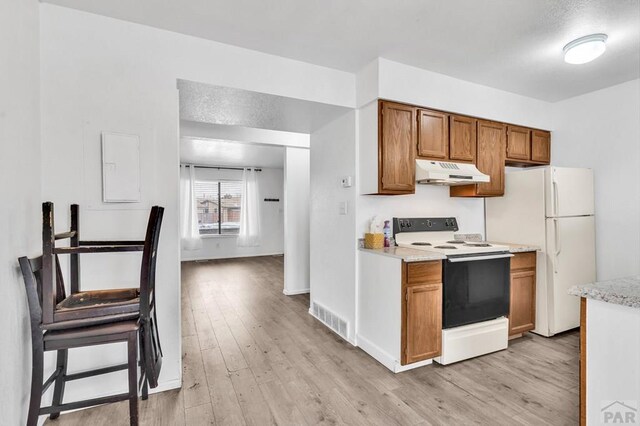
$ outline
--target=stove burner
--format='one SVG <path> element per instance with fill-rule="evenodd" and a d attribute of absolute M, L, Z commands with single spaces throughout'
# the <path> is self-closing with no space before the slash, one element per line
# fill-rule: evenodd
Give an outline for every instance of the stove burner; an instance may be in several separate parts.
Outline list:
<path fill-rule="evenodd" d="M 450 244 L 465 244 L 465 241 L 459 240 L 451 240 L 453 241 L 448 241 L 445 243 Z"/>
<path fill-rule="evenodd" d="M 412 245 L 419 246 L 430 246 L 431 244 L 427 242 L 413 242 Z"/>
<path fill-rule="evenodd" d="M 457 247 L 450 245 L 442 245 L 440 246 L 436 246 L 433 248 L 440 249 L 457 249 Z"/>
<path fill-rule="evenodd" d="M 466 246 L 475 247 L 491 247 L 491 244 L 487 243 L 465 243 Z"/>

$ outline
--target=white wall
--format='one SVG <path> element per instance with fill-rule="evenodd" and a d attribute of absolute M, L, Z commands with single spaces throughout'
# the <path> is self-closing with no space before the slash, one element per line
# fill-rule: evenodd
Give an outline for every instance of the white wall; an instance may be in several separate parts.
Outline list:
<path fill-rule="evenodd" d="M 311 134 L 311 260 L 310 269 L 311 291 L 311 299 L 330 309 L 349 322 L 349 334 L 351 342 L 355 340 L 356 303 L 356 234 L 355 229 L 356 207 L 356 148 L 355 144 L 356 132 L 356 111 L 351 111 Z M 350 188 L 342 188 L 341 179 L 350 175 L 354 185 Z M 340 214 L 340 203 L 346 203 L 347 208 L 346 214 Z"/>
<path fill-rule="evenodd" d="M 596 206 L 596 243 L 597 275 L 600 280 L 640 274 L 640 79 L 629 82 L 553 104 L 554 126 L 552 149 L 552 163 L 557 166 L 588 167 L 594 170 Z"/>
<path fill-rule="evenodd" d="M 550 103 L 444 75 L 379 58 L 378 98 L 394 100 L 437 109 L 520 125 L 551 130 L 553 124 Z"/>
<path fill-rule="evenodd" d="M 0 234 L 4 238 L 0 248 L 0 322 L 4 330 L 0 333 L 0 375 L 2 382 L 0 389 L 2 416 L 0 423 L 8 425 L 25 424 L 30 391 L 31 349 L 29 316 L 24 284 L 17 263 L 18 256 L 36 257 L 41 249 L 41 196 L 40 173 L 39 54 L 38 2 L 34 0 L 8 0 L 0 2 L 0 96 L 0 195 Z"/>
<path fill-rule="evenodd" d="M 286 147 L 285 152 L 284 183 L 284 220 L 285 228 L 284 235 L 285 239 L 284 246 L 285 257 L 284 262 L 284 294 L 291 295 L 309 292 L 309 253 L 310 201 L 309 197 L 310 179 L 310 154 L 309 149 L 302 148 Z"/>
<path fill-rule="evenodd" d="M 179 386 L 181 377 L 179 238 L 178 214 L 179 132 L 177 78 L 349 107 L 355 105 L 355 80 L 352 74 L 122 21 L 47 4 L 41 4 L 41 70 L 42 102 L 43 198 L 56 202 L 58 227 L 68 226 L 67 205 L 73 201 L 81 204 L 82 231 L 86 238 L 142 238 L 149 205 L 158 203 L 166 208 L 160 244 L 157 280 L 159 324 L 164 353 L 163 367 L 160 382 L 163 388 Z M 143 203 L 139 206 L 120 206 L 118 210 L 100 203 L 100 173 L 99 134 L 102 129 L 140 135 L 143 162 L 142 179 Z M 114 255 L 83 260 L 83 278 L 92 278 L 92 287 L 135 285 L 139 258 L 134 255 Z M 127 383 L 121 375 L 115 374 L 69 387 L 69 399 L 82 394 L 86 397 L 123 390 Z M 124 359 L 124 348 L 109 350 L 91 348 L 71 356 L 72 370 L 104 365 Z M 17 25 L 14 13 L 9 13 L 9 23 Z M 23 68 L 16 68 L 16 75 L 27 76 Z M 24 33 L 37 34 L 30 26 Z"/>
<path fill-rule="evenodd" d="M 259 186 L 261 241 L 260 247 L 237 247 L 237 236 L 230 235 L 202 237 L 203 247 L 197 250 L 182 250 L 182 261 L 258 256 L 284 254 L 284 177 L 282 169 L 275 169 L 263 168 L 257 175 Z M 220 179 L 235 180 L 242 180 L 242 172 L 238 170 L 223 170 L 196 168 L 196 180 L 216 180 Z M 264 198 L 275 198 L 281 200 L 278 202 L 265 202 Z"/>

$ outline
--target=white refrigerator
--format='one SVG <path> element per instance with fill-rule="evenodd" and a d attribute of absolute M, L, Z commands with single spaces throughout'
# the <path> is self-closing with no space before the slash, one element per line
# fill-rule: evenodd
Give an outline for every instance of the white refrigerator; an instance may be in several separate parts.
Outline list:
<path fill-rule="evenodd" d="M 579 298 L 569 295 L 568 291 L 573 285 L 594 282 L 596 278 L 595 255 L 595 233 L 593 173 L 591 169 L 554 167 L 550 166 L 531 169 L 509 170 L 505 177 L 505 196 L 485 199 L 487 241 L 534 245 L 540 247 L 537 258 L 536 301 L 536 326 L 533 332 L 545 336 L 550 336 L 580 326 Z"/>

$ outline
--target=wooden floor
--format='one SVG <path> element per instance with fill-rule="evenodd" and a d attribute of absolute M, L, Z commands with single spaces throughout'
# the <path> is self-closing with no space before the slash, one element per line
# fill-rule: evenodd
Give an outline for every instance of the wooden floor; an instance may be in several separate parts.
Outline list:
<path fill-rule="evenodd" d="M 511 342 L 507 350 L 444 367 L 435 364 L 395 375 L 362 351 L 343 341 L 308 314 L 309 296 L 283 296 L 283 260 L 280 256 L 182 264 L 183 388 L 179 390 L 152 395 L 140 405 L 141 424 L 154 425 L 274 424 L 424 425 L 430 424 L 457 425 L 477 424 L 486 425 L 573 425 L 578 423 L 578 332 L 570 332 L 548 339 L 530 334 Z M 51 425 L 128 425 L 126 402 L 63 415 Z"/>

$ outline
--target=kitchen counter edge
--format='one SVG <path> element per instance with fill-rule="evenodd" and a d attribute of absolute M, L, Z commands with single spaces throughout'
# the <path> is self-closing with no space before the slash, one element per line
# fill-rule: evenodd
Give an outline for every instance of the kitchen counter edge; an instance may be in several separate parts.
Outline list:
<path fill-rule="evenodd" d="M 640 309 L 640 276 L 628 277 L 574 286 L 569 289 L 569 294 L 590 299 L 597 300 L 619 305 Z"/>
<path fill-rule="evenodd" d="M 401 247 L 386 247 L 388 248 L 375 249 L 359 248 L 360 251 L 395 258 L 402 260 L 405 262 L 416 262 L 427 261 L 442 260 L 446 259 L 446 256 L 438 253 L 432 253 L 424 251 Z"/>
<path fill-rule="evenodd" d="M 510 253 L 518 253 L 531 252 L 535 252 L 540 250 L 540 248 L 536 246 L 523 244 L 516 244 L 500 242 L 488 242 L 491 244 L 508 246 L 509 248 Z"/>
<path fill-rule="evenodd" d="M 447 259 L 445 255 L 437 253 L 431 253 L 420 250 L 416 250 L 404 247 L 392 247 L 377 249 L 368 249 L 360 247 L 359 250 L 365 252 L 401 259 L 406 262 L 414 262 L 438 260 L 442 260 Z M 494 243 L 509 246 L 510 253 L 515 253 L 534 252 L 539 250 L 539 247 L 527 245 L 504 243 Z"/>

